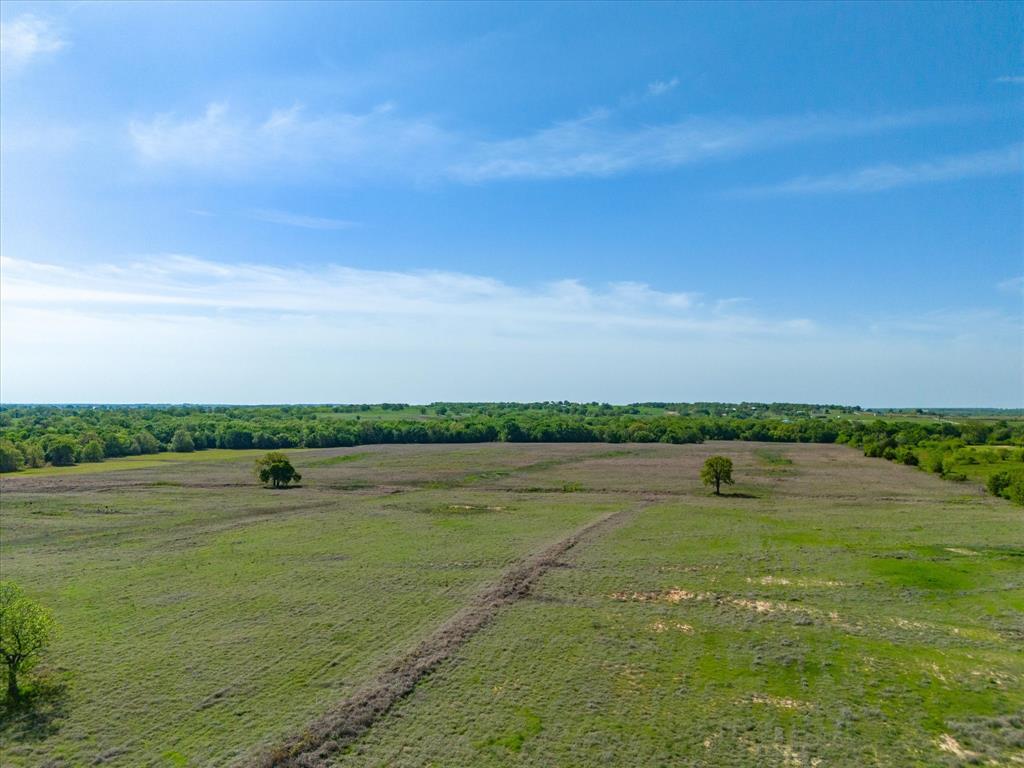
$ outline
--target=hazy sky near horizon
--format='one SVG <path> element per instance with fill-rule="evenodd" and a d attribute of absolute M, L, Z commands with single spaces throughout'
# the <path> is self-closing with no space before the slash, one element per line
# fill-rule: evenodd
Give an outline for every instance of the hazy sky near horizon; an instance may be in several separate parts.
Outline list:
<path fill-rule="evenodd" d="M 424 402 L 438 400 L 744 400 L 940 406 L 1024 407 L 1024 3 L 680 4 L 8 3 L 0 5 L 0 400 L 7 402 Z"/>

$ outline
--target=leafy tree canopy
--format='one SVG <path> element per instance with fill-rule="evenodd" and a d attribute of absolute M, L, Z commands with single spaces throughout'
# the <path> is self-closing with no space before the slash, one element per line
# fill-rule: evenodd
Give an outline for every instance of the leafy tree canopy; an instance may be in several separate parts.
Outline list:
<path fill-rule="evenodd" d="M 0 440 L 0 472 L 12 472 L 20 470 L 25 465 L 25 456 L 21 450 L 9 440 Z"/>
<path fill-rule="evenodd" d="M 278 452 L 271 452 L 256 460 L 256 474 L 260 481 L 265 484 L 270 483 L 274 488 L 287 487 L 290 483 L 301 481 L 301 474 L 296 471 L 285 454 Z"/>
<path fill-rule="evenodd" d="M 98 440 L 91 440 L 83 446 L 80 452 L 80 460 L 83 462 L 99 462 L 103 460 L 104 456 L 104 451 L 103 444 Z"/>
<path fill-rule="evenodd" d="M 19 586 L 12 581 L 0 582 L 0 658 L 6 666 L 8 698 L 15 702 L 21 698 L 18 675 L 31 669 L 51 639 L 55 625 L 52 615 L 36 602 L 27 597 Z"/>
<path fill-rule="evenodd" d="M 52 465 L 57 466 L 69 466 L 75 464 L 76 450 L 76 446 L 75 442 L 72 438 L 65 436 L 61 436 L 51 441 L 46 452 L 46 456 Z"/>
<path fill-rule="evenodd" d="M 705 485 L 714 485 L 715 488 L 714 493 L 720 496 L 720 488 L 722 483 L 731 484 L 735 483 L 732 477 L 733 464 L 732 460 L 727 457 L 721 456 L 713 456 L 708 458 L 705 462 L 701 472 L 701 479 Z"/>
<path fill-rule="evenodd" d="M 175 431 L 171 441 L 171 450 L 175 452 L 193 452 L 195 449 L 194 441 L 190 432 L 182 426 Z"/>

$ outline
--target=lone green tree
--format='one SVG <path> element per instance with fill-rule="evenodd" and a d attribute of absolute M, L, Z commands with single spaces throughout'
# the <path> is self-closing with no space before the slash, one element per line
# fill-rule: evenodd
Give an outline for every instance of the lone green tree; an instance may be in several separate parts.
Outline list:
<path fill-rule="evenodd" d="M 271 452 L 256 460 L 256 473 L 259 480 L 265 484 L 269 483 L 275 488 L 287 487 L 292 482 L 300 482 L 301 474 L 297 472 L 291 464 L 286 455 L 280 452 Z"/>
<path fill-rule="evenodd" d="M 732 472 L 733 466 L 732 460 L 726 457 L 720 456 L 712 456 L 707 459 L 704 464 L 701 473 L 701 479 L 705 485 L 713 485 L 715 495 L 720 495 L 720 488 L 722 483 L 733 484 Z"/>
<path fill-rule="evenodd" d="M 1001 496 L 1004 492 L 1012 484 L 1012 478 L 1009 472 L 1003 471 L 992 474 L 988 479 L 986 485 L 990 493 L 997 496 Z"/>
<path fill-rule="evenodd" d="M 0 658 L 6 666 L 7 686 L 7 697 L 14 704 L 22 698 L 17 675 L 31 669 L 36 663 L 52 636 L 55 624 L 50 612 L 28 597 L 15 582 L 0 582 Z"/>

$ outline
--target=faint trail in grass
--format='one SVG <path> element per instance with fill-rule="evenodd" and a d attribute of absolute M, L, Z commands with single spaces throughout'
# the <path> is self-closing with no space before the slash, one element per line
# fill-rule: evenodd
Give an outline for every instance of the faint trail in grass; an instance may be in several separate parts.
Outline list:
<path fill-rule="evenodd" d="M 607 515 L 513 566 L 493 585 L 478 595 L 472 602 L 374 680 L 327 712 L 317 720 L 279 746 L 264 753 L 248 764 L 262 768 L 318 768 L 329 765 L 330 757 L 360 736 L 402 699 L 412 693 L 416 685 L 495 618 L 501 609 L 527 596 L 536 582 L 570 550 L 584 542 L 598 537 L 630 520 L 654 500 L 647 499 L 640 503 Z"/>
<path fill-rule="evenodd" d="M 588 461 L 620 457 L 630 455 L 636 452 L 629 450 L 609 450 L 595 453 L 541 460 L 520 466 L 469 473 L 458 477 L 424 482 L 422 486 L 429 489 L 445 489 L 480 485 L 488 481 L 499 480 L 526 473 L 537 472 L 562 466 L 583 463 Z"/>

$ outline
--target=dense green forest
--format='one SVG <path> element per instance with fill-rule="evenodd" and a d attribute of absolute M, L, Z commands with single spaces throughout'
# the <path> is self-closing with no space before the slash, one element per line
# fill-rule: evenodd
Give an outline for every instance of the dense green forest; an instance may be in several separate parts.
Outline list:
<path fill-rule="evenodd" d="M 429 405 L 387 404 L 372 405 L 172 406 L 9 405 L 0 407 L 0 470 L 7 472 L 50 464 L 56 466 L 165 451 L 189 452 L 207 449 L 265 449 L 329 447 L 397 443 L 542 442 L 641 442 L 698 443 L 708 440 L 746 440 L 784 442 L 846 443 L 861 449 L 868 455 L 917 466 L 955 480 L 980 479 L 994 492 L 1024 504 L 1024 422 L 1014 413 L 986 411 L 971 418 L 918 410 L 867 412 L 858 407 L 807 404 L 641 403 L 623 406 L 595 403 L 545 402 L 541 403 L 434 403 Z"/>

